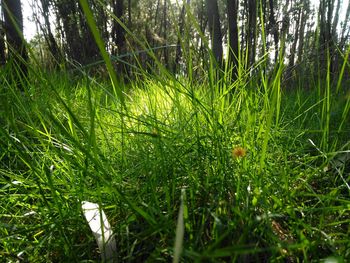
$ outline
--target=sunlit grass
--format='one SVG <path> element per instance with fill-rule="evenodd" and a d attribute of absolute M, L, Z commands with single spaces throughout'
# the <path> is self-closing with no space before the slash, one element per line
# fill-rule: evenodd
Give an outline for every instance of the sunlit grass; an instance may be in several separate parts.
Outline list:
<path fill-rule="evenodd" d="M 184 79 L 154 80 L 147 77 L 141 82 L 135 82 L 125 98 L 128 112 L 115 107 L 115 97 L 108 92 L 108 86 L 98 85 L 89 77 L 72 84 L 67 78 L 43 77 L 36 86 L 29 86 L 25 94 L 18 94 L 10 87 L 3 91 L 2 100 L 10 99 L 1 127 L 1 190 L 3 197 L 1 203 L 2 226 L 1 230 L 2 258 L 25 258 L 31 261 L 99 259 L 99 253 L 92 234 L 82 215 L 81 201 L 97 202 L 103 206 L 116 236 L 118 261 L 169 261 L 173 255 L 182 190 L 186 193 L 182 209 L 184 238 L 182 245 L 182 258 L 186 261 L 209 260 L 223 260 L 228 257 L 234 260 L 300 259 L 304 260 L 347 255 L 347 232 L 349 209 L 347 181 L 349 146 L 344 136 L 346 124 L 337 135 L 339 148 L 331 153 L 321 149 L 322 137 L 317 137 L 318 102 L 305 96 L 306 92 L 300 91 L 296 96 L 299 102 L 295 104 L 295 96 L 278 98 L 281 109 L 279 120 L 271 110 L 270 96 L 274 96 L 267 87 L 254 92 L 236 83 L 228 99 L 218 91 L 213 97 L 203 83 L 192 87 Z M 339 108 L 335 117 L 343 118 L 344 111 Z"/>
<path fill-rule="evenodd" d="M 117 247 L 116 262 L 213 262 L 310 261 L 334 257 L 342 261 L 349 257 L 349 149 L 349 121 L 350 96 L 343 97 L 341 73 L 335 91 L 329 78 L 318 80 L 316 90 L 308 91 L 301 85 L 287 91 L 283 89 L 284 64 L 276 64 L 272 77 L 266 75 L 265 57 L 253 68 L 244 70 L 244 65 L 239 65 L 238 78 L 232 81 L 211 62 L 208 74 L 196 80 L 189 69 L 188 75 L 174 76 L 157 61 L 154 76 L 140 67 L 138 78 L 125 85 L 111 75 L 112 83 L 101 83 L 86 74 L 71 75 L 64 71 L 49 75 L 30 66 L 30 77 L 25 90 L 20 92 L 8 82 L 5 75 L 1 75 L 0 103 L 4 106 L 0 114 L 0 190 L 2 197 L 0 203 L 0 259 L 5 261 L 54 262 L 99 261 L 101 256 L 93 234 L 84 218 L 81 202 L 94 202 L 104 210 L 114 233 Z M 349 66 L 344 62 L 343 73 Z M 200 71 L 207 72 L 205 65 Z"/>

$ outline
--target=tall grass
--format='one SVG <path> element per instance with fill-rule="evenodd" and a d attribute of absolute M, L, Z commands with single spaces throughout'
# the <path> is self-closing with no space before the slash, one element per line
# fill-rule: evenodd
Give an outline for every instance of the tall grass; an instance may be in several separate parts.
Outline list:
<path fill-rule="evenodd" d="M 303 261 L 322 260 L 332 257 L 340 262 L 349 257 L 349 150 L 348 125 L 350 97 L 343 100 L 334 95 L 330 81 L 316 99 L 313 93 L 300 89 L 290 92 L 282 91 L 283 62 L 277 65 L 272 77 L 266 77 L 263 67 L 256 66 L 256 77 L 240 68 L 237 81 L 229 82 L 220 77 L 215 66 L 210 67 L 209 80 L 195 81 L 191 78 L 173 76 L 158 62 L 160 75 L 150 76 L 141 68 L 142 78 L 131 83 L 128 90 L 123 93 L 112 76 L 113 86 L 97 82 L 85 74 L 78 80 L 72 80 L 68 73 L 60 72 L 50 76 L 30 66 L 30 78 L 23 93 L 16 91 L 2 74 L 0 142 L 1 149 L 0 190 L 2 197 L 0 203 L 1 228 L 0 241 L 1 247 L 0 258 L 6 261 L 52 262 L 99 261 L 100 252 L 82 213 L 81 201 L 97 202 L 104 210 L 112 226 L 117 244 L 116 262 L 170 262 L 210 262 Z M 85 11 L 93 30 L 92 16 L 85 5 Z M 349 68 L 345 61 L 343 72 Z"/>

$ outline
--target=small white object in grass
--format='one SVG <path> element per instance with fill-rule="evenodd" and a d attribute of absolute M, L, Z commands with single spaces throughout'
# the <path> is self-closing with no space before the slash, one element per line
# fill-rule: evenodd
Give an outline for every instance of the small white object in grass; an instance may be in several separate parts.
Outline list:
<path fill-rule="evenodd" d="M 251 188 L 250 183 L 247 188 L 248 193 L 251 193 Z"/>
<path fill-rule="evenodd" d="M 25 260 L 24 259 L 22 256 L 24 255 L 24 251 L 22 251 L 17 254 L 17 258 L 21 260 Z M 17 260 L 17 262 L 18 262 L 18 261 Z"/>
<path fill-rule="evenodd" d="M 49 169 L 51 173 L 56 169 L 55 165 L 51 165 Z"/>
<path fill-rule="evenodd" d="M 12 184 L 16 185 L 21 184 L 23 183 L 20 181 L 14 180 L 16 181 L 12 181 Z"/>
<path fill-rule="evenodd" d="M 314 142 L 310 139 L 307 140 L 311 143 L 311 145 L 315 147 L 315 148 L 321 155 L 327 159 L 327 155 L 318 148 Z"/>
<path fill-rule="evenodd" d="M 52 143 L 55 147 L 64 149 L 65 150 L 71 153 L 73 153 L 73 150 L 66 144 L 62 143 L 58 141 L 56 142 L 57 141 L 53 141 Z"/>
<path fill-rule="evenodd" d="M 37 213 L 34 211 L 30 211 L 22 215 L 25 216 L 23 217 L 34 215 Z"/>
<path fill-rule="evenodd" d="M 329 263 L 338 263 L 343 262 L 343 259 L 342 258 L 332 257 L 328 257 L 323 260 L 322 261 L 322 262 Z"/>
<path fill-rule="evenodd" d="M 176 230 L 175 243 L 174 248 L 174 252 L 173 263 L 177 263 L 180 262 L 180 259 L 183 247 L 184 231 L 185 231 L 184 226 L 184 203 L 185 189 L 182 189 L 181 192 L 181 201 L 179 210 L 178 215 Z"/>
<path fill-rule="evenodd" d="M 112 262 L 116 255 L 116 242 L 114 238 L 112 229 L 103 210 L 99 206 L 98 204 L 86 201 L 82 201 L 82 209 L 85 217 L 96 239 L 99 248 L 101 252 L 102 258 L 103 261 Z"/>
<path fill-rule="evenodd" d="M 74 151 L 68 146 L 64 144 L 62 144 L 62 148 L 67 151 L 71 153 Z"/>
<path fill-rule="evenodd" d="M 16 142 L 21 143 L 21 141 L 13 135 L 10 135 L 11 139 L 12 137 Z"/>

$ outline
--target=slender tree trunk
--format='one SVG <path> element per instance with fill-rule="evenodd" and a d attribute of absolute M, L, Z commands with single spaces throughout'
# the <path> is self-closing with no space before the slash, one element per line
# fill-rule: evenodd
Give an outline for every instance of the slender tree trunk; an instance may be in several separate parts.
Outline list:
<path fill-rule="evenodd" d="M 199 13 L 198 14 L 198 19 L 200 22 L 200 28 L 201 32 L 205 32 L 206 27 L 207 29 L 208 20 L 206 15 L 205 6 L 204 0 L 200 0 L 200 4 L 201 4 Z M 206 57 L 207 52 L 205 50 L 205 46 L 204 42 L 201 38 L 199 34 L 198 33 L 197 38 L 198 48 L 200 56 L 200 57 L 205 59 Z"/>
<path fill-rule="evenodd" d="M 112 54 L 116 55 L 120 55 L 124 53 L 126 48 L 125 45 L 125 31 L 123 27 L 118 22 L 113 19 L 112 32 L 112 42 L 114 42 L 117 48 L 117 49 L 113 48 Z M 124 7 L 123 0 L 114 0 L 113 3 L 113 12 L 116 17 L 121 21 L 123 21 L 124 9 Z M 117 71 L 120 73 L 126 73 L 127 69 L 119 62 L 117 64 Z"/>
<path fill-rule="evenodd" d="M 123 28 L 117 21 L 113 20 L 112 33 L 112 40 L 115 44 L 118 50 L 114 50 L 113 54 L 121 54 L 124 49 L 125 43 L 125 39 L 124 30 Z M 123 17 L 124 9 L 123 0 L 114 0 L 113 3 L 113 12 L 114 14 L 118 19 L 122 21 Z"/>
<path fill-rule="evenodd" d="M 342 27 L 341 38 L 340 43 L 340 47 L 342 48 L 344 47 L 349 36 L 349 32 L 350 28 L 349 24 L 350 20 L 350 2 L 349 0 L 346 13 Z"/>
<path fill-rule="evenodd" d="M 81 6 L 79 4 L 79 7 L 77 13 L 77 19 L 79 24 L 79 28 L 81 33 L 81 38 L 82 42 L 80 44 L 80 59 L 81 57 L 80 63 L 84 65 L 88 64 L 89 63 L 94 62 L 100 58 L 100 55 L 99 50 L 92 33 L 89 26 L 88 25 L 87 21 Z M 96 10 L 92 9 L 96 14 L 97 17 L 99 15 Z"/>
<path fill-rule="evenodd" d="M 256 51 L 256 37 L 257 17 L 257 5 L 256 0 L 249 0 L 248 3 L 248 33 L 246 36 L 247 40 L 248 56 L 248 60 L 249 66 L 253 65 L 255 61 Z"/>
<path fill-rule="evenodd" d="M 306 24 L 308 9 L 309 11 L 309 6 L 306 0 L 303 0 L 302 6 L 300 27 L 299 36 L 299 42 L 297 56 L 297 63 L 300 63 L 302 60 L 304 45 L 305 26 Z"/>
<path fill-rule="evenodd" d="M 319 12 L 320 26 L 319 49 L 320 67 L 323 72 L 328 71 L 328 59 L 332 59 L 333 54 L 333 50 L 332 27 L 332 16 L 334 8 L 334 0 L 320 0 Z M 330 68 L 332 69 L 332 62 Z M 322 75 L 326 75 L 324 74 L 322 73 Z"/>
<path fill-rule="evenodd" d="M 178 38 L 177 42 L 175 58 L 173 69 L 174 73 L 177 72 L 181 58 L 182 54 L 181 43 L 183 43 L 184 34 L 185 18 L 185 3 L 184 3 L 181 9 L 181 13 L 180 13 Z"/>
<path fill-rule="evenodd" d="M 65 46 L 65 51 L 67 55 L 68 59 L 81 63 L 83 62 L 82 46 L 83 40 L 80 34 L 79 25 L 79 21 L 77 13 L 77 3 L 73 1 L 67 1 L 63 2 L 57 1 L 59 2 L 55 2 L 55 6 L 57 13 L 57 18 L 62 26 L 60 27 Z"/>
<path fill-rule="evenodd" d="M 240 36 L 241 49 L 244 50 L 244 54 L 242 54 L 242 57 L 244 57 L 244 61 L 246 65 L 247 63 L 246 59 L 247 41 L 246 42 L 245 37 L 247 34 L 247 30 L 245 25 L 244 24 L 242 31 L 245 33 L 241 33 Z M 243 21 L 247 21 L 247 15 L 248 5 L 247 0 L 244 0 L 243 3 L 243 9 L 241 17 L 242 22 Z"/>
<path fill-rule="evenodd" d="M 341 0 L 337 0 L 337 4 L 333 17 L 331 32 L 332 43 L 331 48 L 331 70 L 332 72 L 336 72 L 338 68 L 338 59 L 340 55 L 339 54 L 335 45 L 339 45 L 338 39 L 338 35 L 337 28 L 339 20 L 339 13 L 341 4 Z"/>
<path fill-rule="evenodd" d="M 333 37 L 337 36 L 337 29 L 339 18 L 339 14 L 341 3 L 341 1 L 339 0 L 337 0 L 337 4 L 334 15 L 333 14 L 332 30 L 332 35 Z"/>
<path fill-rule="evenodd" d="M 128 25 L 129 29 L 131 29 L 132 23 L 131 7 L 131 0 L 128 0 Z"/>
<path fill-rule="evenodd" d="M 164 45 L 167 46 L 167 29 L 168 31 L 167 24 L 167 18 L 168 20 L 167 13 L 167 0 L 164 0 L 163 11 L 163 32 L 162 36 L 165 42 Z M 166 47 L 163 49 L 164 61 L 165 67 L 167 68 L 169 67 L 168 54 L 168 49 Z"/>
<path fill-rule="evenodd" d="M 52 55 L 58 64 L 62 61 L 62 57 L 60 53 L 60 51 L 51 29 L 51 24 L 49 20 L 49 6 L 50 4 L 48 0 L 41 0 L 42 12 L 42 16 L 44 19 L 45 26 L 40 25 L 41 29 L 42 29 L 45 40 Z"/>
<path fill-rule="evenodd" d="M 294 66 L 295 60 L 295 56 L 297 44 L 299 36 L 299 32 L 301 17 L 301 13 L 302 11 L 299 7 L 298 11 L 297 20 L 295 24 L 295 28 L 294 39 L 291 47 L 289 61 L 289 67 L 291 71 Z"/>
<path fill-rule="evenodd" d="M 27 66 L 28 55 L 25 47 L 25 43 L 23 37 L 23 19 L 21 5 L 21 0 L 2 0 L 2 8 L 4 16 L 4 23 L 5 33 L 7 44 L 8 54 L 7 61 L 12 61 L 14 66 L 18 69 L 19 74 L 16 74 L 17 77 L 26 77 L 28 73 Z M 15 81 L 21 83 L 19 79 Z"/>
<path fill-rule="evenodd" d="M 211 37 L 212 49 L 213 54 L 215 59 L 217 63 L 221 66 L 222 59 L 223 55 L 222 41 L 221 26 L 218 7 L 217 0 L 208 0 L 206 1 L 207 7 L 208 18 L 209 24 L 209 29 Z"/>
<path fill-rule="evenodd" d="M 289 31 L 290 23 L 290 15 L 289 4 L 290 0 L 287 0 L 282 12 L 283 12 L 283 16 L 281 29 L 280 34 L 280 45 L 279 53 L 281 56 L 282 58 L 285 54 L 286 46 L 286 38 Z"/>
<path fill-rule="evenodd" d="M 159 0 L 157 1 L 156 10 L 154 16 L 154 28 L 158 27 L 159 23 L 158 19 L 160 15 L 159 16 L 160 10 L 159 12 L 160 8 L 161 0 Z M 153 35 L 152 37 L 151 35 L 152 43 L 151 41 L 152 45 L 150 46 L 154 47 L 155 45 L 155 41 Z M 155 33 L 152 28 L 151 30 L 150 28 L 149 29 L 151 34 L 152 36 L 154 32 Z M 161 31 L 160 34 L 158 35 L 161 35 Z M 158 31 L 157 33 L 159 33 Z"/>
<path fill-rule="evenodd" d="M 228 59 L 230 67 L 232 67 L 232 80 L 236 79 L 237 77 L 239 64 L 239 48 L 238 27 L 237 23 L 238 19 L 238 0 L 227 0 L 227 7 L 228 25 L 229 51 L 229 55 Z"/>
<path fill-rule="evenodd" d="M 0 21 L 0 66 L 5 64 L 6 60 L 5 53 L 5 36 L 4 23 L 1 19 Z"/>
<path fill-rule="evenodd" d="M 269 27 L 273 36 L 274 42 L 275 53 L 274 62 L 276 63 L 278 56 L 278 51 L 279 35 L 278 26 L 276 22 L 274 10 L 274 2 L 273 0 L 269 0 L 269 7 L 270 11 L 269 20 Z"/>

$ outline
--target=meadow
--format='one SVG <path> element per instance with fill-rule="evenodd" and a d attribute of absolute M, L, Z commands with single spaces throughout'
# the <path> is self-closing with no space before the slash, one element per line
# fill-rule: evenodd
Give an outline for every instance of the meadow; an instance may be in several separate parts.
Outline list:
<path fill-rule="evenodd" d="M 296 81 L 286 81 L 283 56 L 274 67 L 267 69 L 267 56 L 262 57 L 253 69 L 240 66 L 237 77 L 233 81 L 230 67 L 217 68 L 213 61 L 200 70 L 204 74 L 196 75 L 190 70 L 183 74 L 173 75 L 158 61 L 152 73 L 138 67 L 134 78 L 126 82 L 117 79 L 111 61 L 93 25 L 92 14 L 87 14 L 88 19 L 111 81 L 94 76 L 80 68 L 46 71 L 32 62 L 28 66 L 29 72 L 28 79 L 22 79 L 20 90 L 9 77 L 17 74 L 10 65 L 0 70 L 0 261 L 5 262 L 101 262 L 101 253 L 82 210 L 82 201 L 97 203 L 105 213 L 112 228 L 116 242 L 116 252 L 112 261 L 117 262 L 344 262 L 350 258 L 350 185 L 350 124 L 349 120 L 350 100 L 348 76 L 348 51 L 338 75 L 331 75 L 329 68 L 321 75 L 299 76 Z"/>
<path fill-rule="evenodd" d="M 31 79 L 26 82 L 24 91 L 18 91 L 5 76 L 1 76 L 2 88 L 1 92 L 0 163 L 1 258 L 7 262 L 92 262 L 100 260 L 100 252 L 82 212 L 81 201 L 97 202 L 103 208 L 113 229 L 117 245 L 116 262 L 170 262 L 176 252 L 181 252 L 181 262 L 277 262 L 284 261 L 293 262 L 327 260 L 343 262 L 350 257 L 349 224 L 349 161 L 349 112 L 350 98 L 340 86 L 338 91 L 327 85 L 309 91 L 302 86 L 286 90 L 281 88 L 281 80 L 278 75 L 265 79 L 262 70 L 255 79 L 248 74 L 233 82 L 209 77 L 197 82 L 185 77 L 173 77 L 165 71 L 157 76 L 144 74 L 129 84 L 101 82 L 85 74 L 76 79 L 66 72 L 49 74 L 31 67 Z M 114 89 L 123 86 L 124 106 Z M 175 240 L 181 245 L 174 252 Z M 182 236 L 176 237 L 177 230 L 182 229 Z"/>

